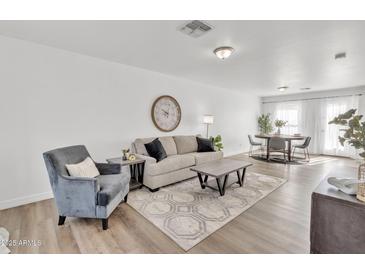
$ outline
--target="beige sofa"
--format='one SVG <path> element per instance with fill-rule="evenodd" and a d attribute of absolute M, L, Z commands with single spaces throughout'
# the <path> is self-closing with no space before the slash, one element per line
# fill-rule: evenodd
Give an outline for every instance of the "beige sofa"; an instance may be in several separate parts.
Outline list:
<path fill-rule="evenodd" d="M 190 167 L 207 162 L 224 158 L 223 157 L 223 152 L 219 151 L 209 152 L 197 152 L 198 145 L 197 143 L 196 136 L 189 135 L 191 136 L 170 136 L 158 137 L 164 148 L 168 157 L 158 162 L 153 158 L 149 156 L 144 145 L 154 140 L 157 137 L 145 138 L 137 138 L 132 144 L 132 152 L 134 152 L 138 158 L 142 158 L 146 160 L 145 165 L 143 183 L 152 191 L 156 191 L 161 187 L 187 179 L 196 176 L 195 172 L 190 171 Z"/>

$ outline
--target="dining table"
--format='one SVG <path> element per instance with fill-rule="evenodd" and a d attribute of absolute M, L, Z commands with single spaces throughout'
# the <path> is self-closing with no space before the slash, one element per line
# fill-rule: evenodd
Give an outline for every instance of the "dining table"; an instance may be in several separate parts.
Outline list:
<path fill-rule="evenodd" d="M 255 137 L 261 139 L 265 139 L 267 144 L 267 149 L 266 158 L 268 161 L 270 153 L 269 148 L 269 142 L 272 137 L 279 137 L 284 139 L 288 144 L 288 159 L 289 163 L 292 159 L 291 156 L 292 151 L 290 150 L 292 149 L 291 146 L 292 141 L 303 140 L 307 137 L 300 135 L 293 135 L 275 134 L 256 134 Z"/>

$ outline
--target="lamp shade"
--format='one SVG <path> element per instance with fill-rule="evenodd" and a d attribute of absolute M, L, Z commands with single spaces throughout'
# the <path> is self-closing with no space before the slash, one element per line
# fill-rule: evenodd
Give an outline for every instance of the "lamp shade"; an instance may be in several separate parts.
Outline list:
<path fill-rule="evenodd" d="M 212 115 L 204 115 L 203 119 L 203 123 L 206 124 L 213 124 L 214 120 L 214 116 Z"/>

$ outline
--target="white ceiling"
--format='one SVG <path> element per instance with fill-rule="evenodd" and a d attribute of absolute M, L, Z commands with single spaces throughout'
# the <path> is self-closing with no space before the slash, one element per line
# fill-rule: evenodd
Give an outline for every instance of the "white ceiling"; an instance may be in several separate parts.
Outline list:
<path fill-rule="evenodd" d="M 192 38 L 177 31 L 178 26 L 187 21 L 0 21 L 0 34 L 31 41 L 75 52 L 147 69 L 212 85 L 244 92 L 254 92 L 259 95 L 284 94 L 276 89 L 280 86 L 287 86 L 291 87 L 284 93 L 302 92 L 300 87 L 310 87 L 314 90 L 321 90 L 365 85 L 365 21 L 208 21 L 215 28 L 200 38 Z M 233 46 L 236 52 L 227 60 L 221 61 L 213 55 L 212 51 L 218 46 Z M 334 54 L 343 51 L 347 51 L 347 58 L 335 61 Z"/>

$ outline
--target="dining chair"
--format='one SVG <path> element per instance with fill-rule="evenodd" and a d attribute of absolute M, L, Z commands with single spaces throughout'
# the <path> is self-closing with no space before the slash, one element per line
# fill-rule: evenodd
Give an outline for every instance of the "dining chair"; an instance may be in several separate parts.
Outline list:
<path fill-rule="evenodd" d="M 269 139 L 268 147 L 269 145 L 269 151 L 268 160 L 270 160 L 270 152 L 279 152 L 283 153 L 285 163 L 286 161 L 286 153 L 287 155 L 286 146 L 286 142 L 284 138 L 278 137 L 273 137 Z"/>
<path fill-rule="evenodd" d="M 263 147 L 262 143 L 258 142 L 257 142 L 253 140 L 251 135 L 248 135 L 248 137 L 250 145 L 249 153 L 249 157 L 252 157 L 253 149 L 255 146 L 259 146 L 260 148 L 261 156 L 262 154 L 262 147 Z"/>
<path fill-rule="evenodd" d="M 307 136 L 303 144 L 299 145 L 294 145 L 293 148 L 292 153 L 292 157 L 294 157 L 295 150 L 296 148 L 301 149 L 303 149 L 305 157 L 304 160 L 306 160 L 310 161 L 309 147 L 311 139 L 311 137 Z"/>

